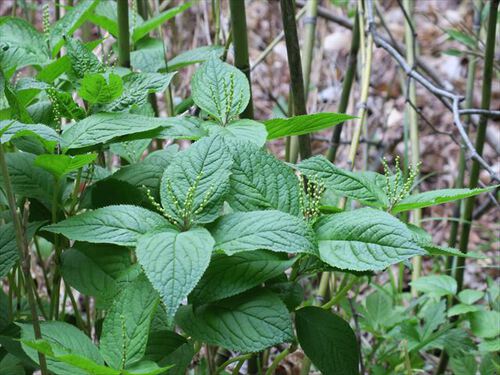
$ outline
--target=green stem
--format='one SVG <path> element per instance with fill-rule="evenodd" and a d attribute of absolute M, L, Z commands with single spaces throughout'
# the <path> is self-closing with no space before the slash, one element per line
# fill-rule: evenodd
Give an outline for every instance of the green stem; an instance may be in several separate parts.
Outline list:
<path fill-rule="evenodd" d="M 242 361 L 244 361 L 252 357 L 254 355 L 252 354 L 244 354 L 246 355 L 242 355 L 231 358 L 224 362 L 223 364 L 216 368 L 215 372 L 213 373 L 216 375 L 224 371 L 225 368 L 232 363 Z"/>
<path fill-rule="evenodd" d="M 117 0 L 117 7 L 118 29 L 118 43 L 119 61 L 119 65 L 125 67 L 130 67 L 130 46 L 129 23 L 128 0 Z"/>
<path fill-rule="evenodd" d="M 328 302 L 321 306 L 324 309 L 328 310 L 339 303 L 340 300 L 348 293 L 357 281 L 357 277 L 353 277 L 350 281 L 335 294 L 335 296 L 331 298 Z"/>
<path fill-rule="evenodd" d="M 281 361 L 290 353 L 290 349 L 288 348 L 287 348 L 276 356 L 273 361 L 271 365 L 267 370 L 265 374 L 266 375 L 270 375 L 274 374 L 275 371 Z"/>
<path fill-rule="evenodd" d="M 236 67 L 244 73 L 248 80 L 250 87 L 250 99 L 248 105 L 242 113 L 240 117 L 252 119 L 254 117 L 251 84 L 251 79 L 249 59 L 248 48 L 247 25 L 246 21 L 245 0 L 230 0 L 229 3 L 231 15 L 231 32 L 233 37 L 234 55 L 235 60 L 234 63 Z"/>
<path fill-rule="evenodd" d="M 20 216 L 17 210 L 17 206 L 10 179 L 8 168 L 4 154 L 3 144 L 0 144 L 0 167 L 3 175 L 5 192 L 8 200 L 10 210 L 16 233 L 16 241 L 20 259 L 21 261 L 21 268 L 24 275 L 26 292 L 27 293 L 35 339 L 40 339 L 42 338 L 38 314 L 36 304 L 34 284 L 30 271 L 30 254 L 28 245 L 28 241 L 25 235 L 25 230 L 23 229 Z M 42 375 L 47 375 L 48 373 L 45 356 L 42 353 L 38 352 L 39 363 Z M 27 217 L 23 218 L 27 221 Z"/>
<path fill-rule="evenodd" d="M 306 100 L 302 67 L 295 15 L 295 8 L 293 0 L 280 0 L 281 11 L 282 15 L 287 53 L 291 84 L 291 88 L 293 100 L 293 112 L 294 116 L 307 114 L 306 105 Z M 299 136 L 299 145 L 300 155 L 303 160 L 312 155 L 310 139 L 309 135 Z"/>
<path fill-rule="evenodd" d="M 340 113 L 345 113 L 347 109 L 351 91 L 356 71 L 360 41 L 360 33 L 358 13 L 356 11 L 355 21 L 354 23 L 351 47 L 347 65 L 348 67 L 344 78 L 341 96 L 338 111 Z M 337 151 L 340 143 L 340 139 L 343 127 L 343 123 L 342 123 L 335 126 L 331 141 L 331 145 L 326 156 L 331 162 L 335 161 Z"/>
<path fill-rule="evenodd" d="M 212 0 L 212 6 L 213 14 L 215 21 L 215 28 L 214 43 L 215 45 L 219 45 L 220 41 L 220 0 Z"/>
<path fill-rule="evenodd" d="M 410 103 L 406 103 L 406 112 L 409 124 L 411 151 L 411 164 L 414 169 L 420 162 L 420 148 L 419 141 L 418 120 L 417 113 Z M 402 5 L 408 17 L 405 23 L 405 33 L 406 57 L 408 64 L 412 67 L 414 67 L 416 63 L 416 55 L 415 57 L 416 44 L 415 35 L 413 34 L 412 15 L 412 6 L 409 0 L 403 0 Z M 420 277 L 422 265 L 422 258 L 419 256 L 413 258 L 412 282 Z M 408 80 L 408 100 L 416 106 L 416 85 L 414 80 Z M 422 213 L 421 209 L 417 209 L 413 211 L 412 220 L 413 224 L 419 226 L 421 221 Z M 418 189 L 413 189 L 414 194 L 418 193 Z M 416 295 L 416 291 L 412 289 L 413 295 Z"/>

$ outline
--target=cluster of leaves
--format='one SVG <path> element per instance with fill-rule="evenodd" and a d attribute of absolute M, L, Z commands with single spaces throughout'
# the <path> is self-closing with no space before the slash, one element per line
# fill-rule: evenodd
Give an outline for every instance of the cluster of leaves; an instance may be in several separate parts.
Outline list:
<path fill-rule="evenodd" d="M 410 195 L 410 187 L 399 173 L 353 172 L 339 168 L 320 155 L 290 166 L 263 149 L 266 140 L 318 131 L 352 118 L 345 114 L 323 113 L 262 122 L 238 118 L 250 99 L 249 83 L 243 73 L 220 60 L 221 48 L 202 48 L 179 55 L 167 64 L 158 57 L 159 41 L 145 36 L 151 30 L 187 7 L 177 7 L 146 21 L 135 15 L 131 28 L 132 41 L 137 47 L 132 56 L 132 70 L 110 66 L 91 52 L 100 41 L 85 44 L 69 36 L 87 19 L 116 35 L 116 3 L 82 0 L 51 28 L 47 39 L 22 19 L 8 17 L 0 18 L 0 89 L 0 139 L 5 151 L 10 180 L 20 204 L 27 198 L 32 204 L 26 236 L 37 238 L 36 247 L 56 248 L 54 274 L 60 274 L 67 286 L 94 298 L 101 321 L 96 326 L 97 345 L 88 338 L 89 328 L 77 320 L 76 325 L 52 319 L 41 323 L 42 339 L 36 341 L 31 323 L 11 320 L 24 315 L 23 298 L 16 305 L 0 292 L 0 322 L 1 366 L 37 366 L 39 351 L 47 357 L 49 370 L 56 374 L 138 374 L 183 373 L 202 343 L 241 353 L 255 353 L 283 343 L 299 343 L 318 369 L 327 374 L 358 372 L 357 338 L 346 320 L 305 300 L 300 280 L 322 269 L 369 274 L 418 255 L 461 255 L 457 250 L 436 246 L 424 232 L 399 220 L 398 213 L 465 198 L 485 190 L 451 189 Z M 203 61 L 192 78 L 192 101 L 201 111 L 200 116 L 155 117 L 147 95 L 166 90 L 178 68 Z M 19 262 L 13 225 L 6 214 L 0 230 L 0 277 L 11 276 Z M 408 336 L 409 352 L 426 348 L 426 341 L 442 322 L 428 323 L 425 316 L 419 316 L 429 327 L 418 327 L 418 319 L 386 334 Z M 153 139 L 186 139 L 196 142 L 180 152 L 176 144 L 141 157 Z M 472 302 L 463 304 L 473 327 L 481 332 L 483 320 L 493 319 L 496 312 L 475 310 Z M 340 212 L 332 207 L 340 196 L 352 200 L 358 208 Z M 14 72 L 26 66 L 35 66 L 37 75 L 16 80 Z M 125 165 L 111 171 L 102 164 L 107 155 L 109 166 L 114 156 L 120 157 Z M 421 314 L 439 315 L 434 310 L 444 304 L 428 304 Z M 369 331 L 377 322 L 375 318 L 364 323 Z M 70 122 L 60 129 L 61 117 Z M 55 57 L 63 46 L 67 54 Z M 2 194 L 0 205 L 9 206 Z M 0 187 L 7 182 L 0 176 Z M 425 289 L 425 278 L 418 287 Z"/>

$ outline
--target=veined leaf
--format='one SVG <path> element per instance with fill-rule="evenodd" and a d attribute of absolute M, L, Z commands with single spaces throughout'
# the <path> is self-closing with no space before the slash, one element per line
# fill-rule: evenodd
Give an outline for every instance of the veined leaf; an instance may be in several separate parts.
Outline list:
<path fill-rule="evenodd" d="M 56 345 L 58 348 L 57 352 L 61 355 L 75 353 L 79 356 L 87 359 L 98 365 L 104 366 L 104 361 L 96 346 L 92 342 L 89 337 L 75 327 L 65 322 L 53 321 L 40 322 L 42 337 L 50 346 Z M 74 366 L 55 359 L 47 358 L 47 365 L 48 369 L 56 374 L 61 375 L 73 374 L 78 375 L 87 375 L 87 371 L 81 370 Z M 17 323 L 21 328 L 21 339 L 27 341 L 35 341 L 33 328 L 31 324 L 25 324 Z M 23 349 L 32 360 L 38 363 L 38 356 L 36 350 L 23 343 Z"/>
<path fill-rule="evenodd" d="M 189 50 L 183 52 L 168 61 L 168 67 L 169 71 L 173 71 L 178 70 L 190 65 L 204 62 L 214 57 L 218 58 L 218 57 L 222 56 L 224 50 L 224 46 L 214 45 L 204 46 Z M 162 54 L 163 57 L 163 51 Z"/>
<path fill-rule="evenodd" d="M 66 282 L 81 293 L 96 297 L 96 303 L 99 308 L 108 308 L 114 298 L 125 284 L 133 280 L 134 276 L 139 272 L 139 267 L 133 268 L 131 261 L 130 250 L 124 247 L 120 247 L 115 245 L 100 245 L 94 244 L 76 243 L 73 248 L 65 250 L 61 256 L 61 274 Z"/>
<path fill-rule="evenodd" d="M 55 57 L 64 43 L 63 37 L 67 36 L 71 36 L 87 19 L 90 13 L 93 11 L 97 4 L 98 0 L 81 0 L 66 12 L 62 18 L 60 19 L 51 27 L 49 39 L 52 50 L 52 57 Z"/>
<path fill-rule="evenodd" d="M 69 37 L 65 39 L 67 54 L 70 60 L 73 75 L 77 78 L 83 78 L 86 73 L 102 73 L 105 69 L 103 65 L 87 46 L 78 40 Z"/>
<path fill-rule="evenodd" d="M 250 98 L 250 87 L 246 76 L 239 70 L 233 66 L 223 62 L 219 58 L 213 57 L 204 63 L 196 70 L 191 83 L 192 97 L 194 101 L 198 106 L 224 125 L 241 113 L 246 107 Z"/>
<path fill-rule="evenodd" d="M 208 137 L 196 142 L 188 149 L 178 153 L 175 158 L 165 171 L 161 184 L 160 193 L 162 205 L 166 212 L 174 218 L 180 226 L 185 225 L 186 220 L 192 223 L 208 223 L 219 217 L 224 197 L 229 188 L 229 177 L 232 160 L 226 149 L 221 137 Z"/>
<path fill-rule="evenodd" d="M 110 146 L 110 149 L 112 153 L 117 155 L 126 160 L 128 163 L 133 164 L 140 162 L 144 153 L 147 149 L 151 142 L 151 139 L 139 139 L 141 140 L 131 141 L 127 142 L 115 143 Z"/>
<path fill-rule="evenodd" d="M 498 323 L 500 320 L 500 312 L 493 310 L 490 311 L 484 310 L 471 313 L 470 316 L 471 329 L 474 334 L 475 335 L 482 338 L 494 338 L 500 336 L 500 326 Z"/>
<path fill-rule="evenodd" d="M 296 311 L 296 323 L 298 340 L 303 350 L 322 374 L 349 375 L 359 374 L 359 352 L 357 340 L 353 330 L 347 322 L 335 314 L 318 307 L 309 306 L 300 309 Z"/>
<path fill-rule="evenodd" d="M 60 154 L 44 154 L 42 155 L 38 155 L 35 159 L 35 165 L 44 169 L 50 172 L 58 179 L 66 175 L 71 172 L 75 171 L 91 163 L 96 159 L 97 155 L 95 154 L 86 154 L 71 156 Z"/>
<path fill-rule="evenodd" d="M 148 338 L 149 329 L 154 312 L 159 302 L 159 297 L 152 288 L 148 280 L 142 274 L 127 286 L 116 298 L 114 303 L 104 319 L 102 335 L 100 341 L 100 351 L 107 364 L 116 369 L 124 369 L 140 361 L 144 355 Z"/>
<path fill-rule="evenodd" d="M 316 156 L 303 161 L 297 165 L 297 169 L 303 174 L 309 178 L 318 178 L 324 181 L 327 188 L 339 194 L 359 201 L 371 206 L 382 207 L 386 207 L 388 203 L 386 195 L 382 187 L 385 182 L 384 176 L 374 172 L 353 172 L 339 168 L 332 164 L 329 160 L 322 156 Z"/>
<path fill-rule="evenodd" d="M 156 73 L 161 69 L 165 69 L 165 61 L 163 41 L 153 38 L 142 38 L 134 47 L 134 51 L 130 52 L 131 65 L 134 69 L 143 72 Z"/>
<path fill-rule="evenodd" d="M 7 17 L 0 17 L 0 65 L 9 79 L 15 71 L 26 66 L 34 65 L 41 66 L 49 61 L 49 55 L 43 35 L 36 30 L 33 26 L 21 18 Z"/>
<path fill-rule="evenodd" d="M 238 141 L 242 143 L 250 142 L 260 147 L 261 147 L 265 144 L 267 135 L 266 129 L 262 123 L 248 119 L 243 119 L 231 122 L 225 126 L 222 126 L 218 124 L 208 124 L 206 127 L 210 135 L 214 135 L 218 134 L 225 138 L 225 139 Z"/>
<path fill-rule="evenodd" d="M 240 253 L 230 256 L 219 254 L 214 255 L 208 268 L 194 290 L 191 293 L 189 298 L 191 302 L 197 305 L 211 302 L 234 296 L 260 285 L 267 280 L 271 279 L 280 275 L 294 263 L 296 259 L 289 259 L 279 254 L 261 250 Z"/>
<path fill-rule="evenodd" d="M 54 361 L 68 366 L 69 373 L 62 370 L 58 370 L 57 374 L 65 375 L 70 373 L 81 374 L 79 373 L 88 374 L 111 375 L 120 375 L 121 372 L 97 363 L 90 359 L 80 355 L 72 353 L 71 350 L 59 344 L 55 341 L 51 342 L 41 339 L 43 340 L 21 340 L 22 344 L 27 348 L 32 349 L 44 354 L 48 358 Z"/>
<path fill-rule="evenodd" d="M 109 74 L 106 78 L 104 75 L 97 73 L 86 73 L 81 83 L 81 85 L 78 91 L 78 96 L 92 104 L 101 103 L 109 103 L 121 96 L 123 90 L 123 83 L 121 77 L 116 74 Z"/>
<path fill-rule="evenodd" d="M 421 277 L 411 282 L 411 286 L 416 290 L 436 297 L 440 297 L 448 295 L 455 295 L 457 290 L 457 284 L 456 280 L 452 277 L 447 275 L 431 275 Z"/>
<path fill-rule="evenodd" d="M 231 255 L 239 252 L 263 249 L 280 252 L 295 253 L 305 252 L 306 253 L 317 254 L 317 246 L 313 231 L 306 222 L 302 219 L 283 212 L 272 210 L 266 211 L 238 212 L 222 216 L 214 225 L 212 229 L 212 234 L 216 242 L 215 249 L 224 251 L 226 254 Z"/>
<path fill-rule="evenodd" d="M 52 151 L 56 144 L 59 142 L 60 138 L 55 130 L 43 124 L 26 124 L 16 121 L 10 121 L 6 120 L 4 121 L 0 121 L 0 143 L 5 143 L 17 138 L 24 137 L 35 137 L 40 140 L 47 150 Z"/>
<path fill-rule="evenodd" d="M 293 336 L 291 322 L 287 308 L 277 296 L 265 290 L 254 291 L 215 303 L 201 306 L 195 309 L 192 305 L 181 307 L 176 317 L 176 321 L 185 332 L 196 339 L 214 345 L 222 346 L 227 349 L 242 352 L 258 352 L 274 345 L 292 340 Z"/>
<path fill-rule="evenodd" d="M 169 323 L 171 323 L 179 306 L 196 285 L 208 266 L 212 253 L 214 242 L 209 232 L 205 228 L 197 227 L 185 232 L 178 232 L 174 230 L 149 233 L 139 238 L 136 253 L 139 261 L 153 286 L 160 294 L 166 306 L 166 310 Z"/>
<path fill-rule="evenodd" d="M 162 24 L 190 7 L 192 3 L 188 2 L 187 3 L 174 7 L 163 12 L 151 18 L 146 20 L 138 26 L 134 28 L 132 35 L 132 39 L 134 43 L 136 42 L 151 31 L 158 27 Z"/>
<path fill-rule="evenodd" d="M 412 232 L 401 222 L 385 212 L 369 208 L 363 208 L 355 210 L 321 217 L 316 226 L 316 233 L 319 244 L 319 250 L 321 259 L 330 265 L 338 268 L 358 271 L 381 270 L 392 264 L 398 263 L 413 256 L 425 254 L 424 250 L 414 242 Z"/>
<path fill-rule="evenodd" d="M 160 215 L 141 207 L 126 205 L 117 205 L 104 207 L 75 216 L 69 218 L 61 222 L 44 227 L 43 229 L 52 232 L 62 234 L 71 240 L 84 241 L 94 243 L 106 243 L 124 246 L 134 246 L 138 237 L 141 235 L 158 228 L 172 228 L 171 224 L 164 218 Z"/>
<path fill-rule="evenodd" d="M 176 118 L 154 118 L 126 113 L 99 113 L 90 116 L 80 121 L 65 128 L 62 134 L 62 144 L 65 149 L 74 149 L 92 146 L 109 142 L 119 137 L 147 132 L 162 127 L 168 127 L 175 126 L 176 122 Z"/>
<path fill-rule="evenodd" d="M 473 304 L 479 300 L 484 297 L 485 293 L 482 291 L 470 289 L 465 289 L 461 291 L 460 291 L 458 295 L 458 299 L 463 303 L 468 305 L 472 305 Z"/>
<path fill-rule="evenodd" d="M 19 260 L 19 254 L 16 241 L 15 229 L 11 222 L 0 225 L 0 278 L 6 276 L 11 269 Z M 28 224 L 26 236 L 30 242 L 34 234 L 45 222 L 32 222 Z"/>
<path fill-rule="evenodd" d="M 328 128 L 354 118 L 356 117 L 353 116 L 337 113 L 315 113 L 317 114 L 312 114 L 296 116 L 289 118 L 277 118 L 264 121 L 268 134 L 267 139 L 270 140 L 287 136 L 293 136 L 307 134 Z"/>
<path fill-rule="evenodd" d="M 11 181 L 15 194 L 19 197 L 24 197 L 37 199 L 43 203 L 50 208 L 53 197 L 54 185 L 54 177 L 47 171 L 34 165 L 35 155 L 23 152 L 16 152 L 14 153 L 7 153 L 5 156 Z M 4 185 L 3 175 L 0 173 L 0 186 Z"/>
<path fill-rule="evenodd" d="M 442 204 L 449 202 L 474 196 L 491 190 L 491 188 L 475 189 L 468 189 L 464 188 L 462 189 L 443 189 L 414 194 L 413 194 L 405 198 L 396 204 L 391 212 L 395 213 Z"/>
<path fill-rule="evenodd" d="M 114 112 L 123 111 L 129 109 L 130 106 L 139 107 L 147 103 L 148 94 L 159 92 L 163 92 L 168 86 L 171 80 L 176 73 L 170 73 L 166 74 L 158 73 L 144 73 L 131 73 L 123 77 L 123 93 L 118 99 L 104 106 L 104 110 Z"/>
<path fill-rule="evenodd" d="M 231 190 L 226 199 L 233 209 L 240 211 L 248 211 L 273 209 L 289 213 L 297 217 L 301 212 L 299 201 L 300 193 L 300 184 L 292 169 L 267 152 L 253 145 L 238 143 L 234 145 L 228 145 L 233 157 L 233 162 L 230 179 Z"/>

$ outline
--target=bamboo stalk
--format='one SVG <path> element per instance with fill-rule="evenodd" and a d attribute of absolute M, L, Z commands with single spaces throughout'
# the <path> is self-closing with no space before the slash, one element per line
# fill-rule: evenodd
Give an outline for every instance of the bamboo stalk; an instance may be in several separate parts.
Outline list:
<path fill-rule="evenodd" d="M 21 268 L 24 278 L 24 283 L 30 309 L 35 339 L 42 339 L 38 313 L 36 305 L 35 291 L 33 280 L 30 271 L 31 263 L 28 242 L 17 208 L 16 202 L 4 153 L 3 145 L 0 143 L 0 166 L 4 181 L 5 193 L 7 197 L 12 218 L 16 234 L 16 241 L 21 264 Z M 46 359 L 42 353 L 38 352 L 39 363 L 42 375 L 48 375 Z M 27 209 L 30 203 L 26 202 L 24 219 L 26 225 L 28 216 Z"/>
<path fill-rule="evenodd" d="M 245 5 L 245 0 L 230 0 L 229 2 L 231 17 L 231 30 L 233 38 L 234 54 L 235 59 L 234 63 L 236 67 L 244 73 L 248 80 L 250 87 L 250 99 L 248 104 L 244 111 L 242 112 L 241 117 L 251 119 L 254 117 L 253 108 L 250 67 L 249 61 L 247 29 Z"/>
<path fill-rule="evenodd" d="M 416 42 L 414 32 L 414 26 L 412 23 L 412 6 L 409 0 L 403 0 L 402 5 L 403 9 L 406 14 L 405 31 L 406 57 L 408 64 L 414 68 L 416 65 Z M 411 162 L 413 169 L 420 163 L 420 148 L 419 139 L 418 120 L 417 113 L 410 103 L 406 102 L 406 112 L 409 124 L 411 155 Z M 420 277 L 422 265 L 422 259 L 419 255 L 413 258 L 412 282 Z M 410 79 L 407 84 L 408 96 L 408 100 L 416 105 L 416 86 L 415 81 Z M 412 211 L 412 220 L 413 224 L 419 226 L 422 216 L 422 209 L 417 209 Z M 416 291 L 412 288 L 412 294 L 416 296 Z M 418 189 L 414 189 L 412 193 L 418 193 Z"/>
<path fill-rule="evenodd" d="M 288 61 L 290 75 L 292 96 L 293 100 L 292 104 L 294 116 L 307 114 L 306 105 L 306 100 L 302 67 L 295 15 L 295 8 L 293 0 L 280 0 L 281 9 Z M 305 159 L 311 156 L 311 145 L 309 135 L 303 135 L 299 137 L 299 149 L 301 158 Z"/>
<path fill-rule="evenodd" d="M 350 52 L 347 64 L 347 70 L 344 78 L 341 96 L 338 111 L 340 113 L 345 113 L 348 105 L 351 91 L 356 71 L 360 41 L 359 15 L 357 10 L 353 30 L 352 39 Z M 327 153 L 327 157 L 331 162 L 335 161 L 336 156 L 340 143 L 340 139 L 343 127 L 343 123 L 342 123 L 335 126 L 334 131 L 332 135 L 331 144 Z"/>
<path fill-rule="evenodd" d="M 117 0 L 117 7 L 118 31 L 119 65 L 125 67 L 130 67 L 130 46 L 129 23 L 128 0 Z"/>
<path fill-rule="evenodd" d="M 491 88 L 493 77 L 493 68 L 495 44 L 496 32 L 496 22 L 498 12 L 499 0 L 491 0 L 490 5 L 488 21 L 488 25 L 484 63 L 482 85 L 481 109 L 489 110 L 491 102 Z M 463 253 L 467 253 L 471 226 L 472 226 L 475 197 L 470 197 L 465 202 L 464 208 L 460 216 L 461 230 L 459 248 Z M 482 154 L 488 122 L 488 117 L 481 114 L 478 126 L 475 145 L 475 149 L 480 156 Z M 465 265 L 465 258 L 458 258 L 456 262 L 455 273 L 455 278 L 457 282 L 457 293 L 462 290 Z M 480 169 L 480 164 L 475 158 L 472 163 L 469 184 L 469 188 L 476 188 L 478 185 Z M 443 354 L 436 370 L 434 374 L 443 374 L 446 370 L 449 358 L 448 354 Z M 452 304 L 456 302 L 453 299 Z"/>

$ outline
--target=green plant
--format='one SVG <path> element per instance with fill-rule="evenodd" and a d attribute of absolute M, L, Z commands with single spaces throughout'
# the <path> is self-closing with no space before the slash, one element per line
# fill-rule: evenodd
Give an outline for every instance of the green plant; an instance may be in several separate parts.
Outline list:
<path fill-rule="evenodd" d="M 165 64 L 149 31 L 188 6 L 181 6 L 144 21 L 133 10 L 131 33 L 131 70 L 102 60 L 91 51 L 101 41 L 84 44 L 70 35 L 87 19 L 118 35 L 115 2 L 80 1 L 48 31 L 49 42 L 23 19 L 0 17 L 0 34 L 7 35 L 1 57 L 0 128 L 1 206 L 0 277 L 9 279 L 9 294 L 0 293 L 0 367 L 11 363 L 28 371 L 41 367 L 43 373 L 65 374 L 182 374 L 194 360 L 210 373 L 238 372 L 244 361 L 256 357 L 253 353 L 274 351 L 272 362 L 259 364 L 270 375 L 284 358 L 300 346 L 318 369 L 326 374 L 359 374 L 359 362 L 373 373 L 398 372 L 419 361 L 419 350 L 446 349 L 458 367 L 457 361 L 473 362 L 476 351 L 495 353 L 499 332 L 489 332 L 490 322 L 498 318 L 498 291 L 492 282 L 488 296 L 468 289 L 458 293 L 455 279 L 445 275 L 421 277 L 411 285 L 423 295 L 415 301 L 395 288 L 381 288 L 350 308 L 345 295 L 378 272 L 417 256 L 467 256 L 455 249 L 436 246 L 425 231 L 403 221 L 403 212 L 472 197 L 492 189 L 445 189 L 412 194 L 417 168 L 405 178 L 397 162 L 394 171 L 385 163 L 385 173 L 343 170 L 321 155 L 293 164 L 283 162 L 263 148 L 268 139 L 304 135 L 342 123 L 353 116 L 335 113 L 318 113 L 264 121 L 239 118 L 251 100 L 249 80 L 239 69 L 221 61 L 218 46 L 185 52 Z M 178 69 L 200 62 L 191 80 L 191 98 L 200 111 L 196 116 L 155 117 L 147 95 L 167 90 Z M 343 277 L 336 294 L 319 307 L 304 293 L 303 284 L 322 270 Z M 375 337 L 374 348 L 361 347 L 349 321 L 356 318 L 354 311 L 362 311 L 361 328 Z M 30 277 L 28 245 L 33 243 L 45 283 L 43 294 Z M 142 155 L 153 139 L 188 140 L 193 143 L 181 151 L 176 144 Z M 35 66 L 35 76 L 16 79 L 15 73 L 24 66 Z M 476 349 L 462 328 L 468 324 L 482 344 Z M 233 357 L 217 363 L 217 348 L 229 349 Z M 454 296 L 461 302 L 445 313 L 445 297 Z M 341 198 L 353 203 L 354 210 L 336 204 Z M 447 323 L 446 316 L 459 316 L 458 321 Z M 487 307 L 476 304 L 489 297 Z M 83 303 L 75 297 L 75 289 L 83 298 Z M 56 56 L 62 47 L 66 53 L 61 57 Z"/>

